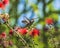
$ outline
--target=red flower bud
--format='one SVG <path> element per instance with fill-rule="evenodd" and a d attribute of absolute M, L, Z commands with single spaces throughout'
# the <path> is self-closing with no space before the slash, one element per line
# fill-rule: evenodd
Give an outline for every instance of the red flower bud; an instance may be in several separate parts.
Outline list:
<path fill-rule="evenodd" d="M 51 18 L 46 18 L 45 22 L 48 24 L 53 24 L 53 19 Z"/>
<path fill-rule="evenodd" d="M 1 35 L 2 38 L 6 38 L 6 33 L 4 31 Z"/>
<path fill-rule="evenodd" d="M 1 1 L 0 4 L 0 8 L 2 8 L 3 10 L 4 6 L 2 2 Z"/>
<path fill-rule="evenodd" d="M 27 33 L 27 29 L 25 28 L 22 28 L 18 29 L 18 31 L 20 34 L 25 35 Z"/>
<path fill-rule="evenodd" d="M 33 29 L 30 33 L 31 36 L 38 36 L 39 34 L 39 30 L 35 28 L 36 29 Z"/>
<path fill-rule="evenodd" d="M 4 9 L 5 7 L 9 2 L 9 0 L 1 0 L 0 3 L 0 8 Z"/>

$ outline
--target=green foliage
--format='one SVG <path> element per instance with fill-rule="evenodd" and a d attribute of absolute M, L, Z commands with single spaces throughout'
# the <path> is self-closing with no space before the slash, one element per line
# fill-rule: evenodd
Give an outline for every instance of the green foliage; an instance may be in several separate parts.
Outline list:
<path fill-rule="evenodd" d="M 0 27 L 0 35 L 1 33 L 6 31 L 7 35 L 9 30 L 8 28 L 5 24 L 1 24 Z"/>

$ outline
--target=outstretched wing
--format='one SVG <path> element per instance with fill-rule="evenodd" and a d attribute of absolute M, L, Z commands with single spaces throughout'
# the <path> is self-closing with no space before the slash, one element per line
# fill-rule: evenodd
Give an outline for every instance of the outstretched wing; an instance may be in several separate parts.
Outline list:
<path fill-rule="evenodd" d="M 22 22 L 26 24 L 30 23 L 30 21 L 25 15 L 24 18 L 25 18 Z"/>

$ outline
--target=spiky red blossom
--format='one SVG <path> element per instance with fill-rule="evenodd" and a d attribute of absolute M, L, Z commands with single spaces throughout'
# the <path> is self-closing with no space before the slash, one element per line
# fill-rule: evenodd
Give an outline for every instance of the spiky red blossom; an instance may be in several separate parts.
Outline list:
<path fill-rule="evenodd" d="M 1 0 L 0 3 L 0 8 L 4 9 L 7 4 L 9 4 L 9 0 Z"/>
<path fill-rule="evenodd" d="M 20 34 L 25 35 L 27 33 L 27 29 L 25 28 L 21 28 L 17 30 Z"/>
<path fill-rule="evenodd" d="M 34 37 L 34 36 L 38 36 L 40 31 L 39 30 L 35 28 L 36 29 L 33 29 L 30 33 L 30 35 Z"/>
<path fill-rule="evenodd" d="M 53 19 L 51 18 L 46 18 L 45 21 L 47 24 L 53 24 Z"/>
<path fill-rule="evenodd" d="M 1 36 L 2 38 L 6 38 L 6 33 L 4 32 L 2 32 Z"/>

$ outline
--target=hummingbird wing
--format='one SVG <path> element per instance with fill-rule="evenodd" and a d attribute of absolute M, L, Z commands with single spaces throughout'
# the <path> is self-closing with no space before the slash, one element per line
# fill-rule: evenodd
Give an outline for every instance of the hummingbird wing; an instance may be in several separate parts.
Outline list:
<path fill-rule="evenodd" d="M 23 22 L 30 23 L 30 20 L 25 16 L 24 15 L 25 20 L 21 21 Z"/>

